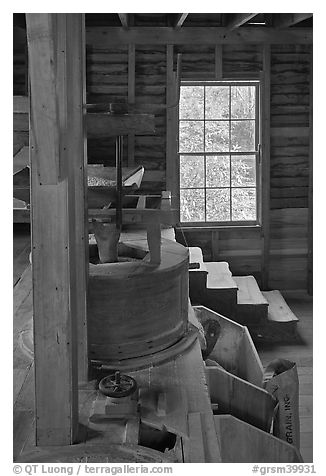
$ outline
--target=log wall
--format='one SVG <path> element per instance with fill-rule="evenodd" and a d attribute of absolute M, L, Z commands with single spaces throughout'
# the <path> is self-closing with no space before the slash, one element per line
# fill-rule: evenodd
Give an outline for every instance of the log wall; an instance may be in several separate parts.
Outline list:
<path fill-rule="evenodd" d="M 13 33 L 13 95 L 26 95 L 28 90 L 27 67 L 27 49 L 26 30 L 20 27 L 15 26 Z"/>
<path fill-rule="evenodd" d="M 27 47 L 26 30 L 20 27 L 15 26 L 13 33 L 13 92 L 14 96 L 13 113 L 13 153 L 14 155 L 24 146 L 28 145 L 29 141 L 29 132 L 28 101 L 26 97 L 28 93 L 28 74 Z"/>
<path fill-rule="evenodd" d="M 292 289 L 309 287 L 307 271 L 308 237 L 309 157 L 309 143 L 311 139 L 309 130 L 310 88 L 310 67 L 312 60 L 312 48 L 308 45 L 273 45 L 271 49 L 271 145 L 270 168 L 270 247 L 269 286 L 273 288 L 279 286 L 280 276 L 286 287 Z"/>
<path fill-rule="evenodd" d="M 166 162 L 165 158 L 166 144 L 166 114 L 165 110 L 166 98 L 166 47 L 161 45 L 149 46 L 142 45 L 135 48 L 135 103 L 141 105 L 146 104 L 150 104 L 146 111 L 155 114 L 155 135 L 143 136 L 135 136 L 135 148 L 134 155 L 135 163 L 144 165 L 147 174 L 144 178 L 144 183 L 142 187 L 142 191 L 151 193 L 153 191 L 159 192 L 165 189 L 165 178 Z"/>
<path fill-rule="evenodd" d="M 309 186 L 311 140 L 309 111 L 311 107 L 310 72 L 312 57 L 312 46 L 308 44 L 282 44 L 278 42 L 270 46 L 270 175 L 270 203 L 268 217 L 270 224 L 270 234 L 268 243 L 269 263 L 268 288 L 291 289 L 298 288 L 307 289 L 308 220 L 308 199 L 311 194 L 311 182 Z M 151 136 L 134 136 L 125 141 L 124 162 L 126 166 L 131 157 L 135 164 L 143 164 L 146 170 L 141 193 L 156 193 L 176 186 L 177 180 L 172 184 L 166 181 L 166 162 L 174 158 L 166 158 L 167 142 L 166 100 L 167 94 L 167 45 L 135 44 L 134 78 L 131 86 L 133 75 L 128 72 L 128 57 L 131 45 L 106 44 L 96 40 L 96 35 L 90 26 L 86 35 L 87 49 L 87 103 L 94 103 L 128 101 L 128 85 L 134 89 L 134 102 L 141 110 L 155 114 L 156 134 Z M 174 66 L 175 71 L 177 54 L 182 53 L 182 78 L 258 78 L 263 69 L 264 59 L 263 44 L 243 43 L 217 45 L 206 44 L 200 45 L 180 44 L 173 46 Z M 205 260 L 227 260 L 234 275 L 253 274 L 261 282 L 264 247 L 261 228 L 242 228 L 211 230 L 206 229 L 177 231 L 177 236 L 180 241 L 186 240 L 189 245 L 202 246 Z M 110 139 L 88 140 L 88 163 L 114 164 L 114 142 Z"/>

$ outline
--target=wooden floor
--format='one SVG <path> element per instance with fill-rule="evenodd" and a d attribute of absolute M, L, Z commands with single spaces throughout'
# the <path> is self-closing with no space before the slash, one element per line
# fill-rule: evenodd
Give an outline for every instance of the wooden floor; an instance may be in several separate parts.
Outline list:
<path fill-rule="evenodd" d="M 15 225 L 13 240 L 13 275 L 14 297 L 14 429 L 15 436 L 14 457 L 23 448 L 31 434 L 34 426 L 33 397 L 33 361 L 31 356 L 21 350 L 21 342 L 24 337 L 24 332 L 28 328 L 32 309 L 32 291 L 31 271 L 29 263 L 30 237 L 28 226 L 24 225 Z M 264 366 L 276 358 L 285 358 L 297 362 L 300 385 L 300 411 L 301 433 L 301 453 L 305 462 L 313 462 L 313 390 L 312 386 L 313 378 L 313 343 L 312 314 L 312 298 L 301 292 L 292 291 L 283 294 L 291 309 L 299 319 L 298 332 L 301 339 L 295 343 L 269 344 L 256 344 L 257 349 Z"/>

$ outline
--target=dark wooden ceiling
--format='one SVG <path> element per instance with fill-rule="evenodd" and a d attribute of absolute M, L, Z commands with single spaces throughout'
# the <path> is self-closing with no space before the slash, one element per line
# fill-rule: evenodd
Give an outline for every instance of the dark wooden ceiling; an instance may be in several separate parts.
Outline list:
<path fill-rule="evenodd" d="M 200 27 L 225 27 L 231 29 L 258 26 L 256 27 L 277 28 L 293 28 L 300 27 L 312 28 L 313 22 L 313 13 L 187 13 L 92 13 L 87 13 L 85 17 L 86 26 L 111 26 L 128 28 L 131 27 L 171 27 L 175 28 Z M 13 17 L 14 26 L 25 27 L 25 14 L 21 13 L 14 13 Z"/>

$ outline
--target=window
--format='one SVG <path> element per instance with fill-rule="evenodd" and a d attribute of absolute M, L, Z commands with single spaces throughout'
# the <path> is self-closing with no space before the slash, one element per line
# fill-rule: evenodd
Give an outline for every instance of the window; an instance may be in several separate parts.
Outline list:
<path fill-rule="evenodd" d="M 180 223 L 201 224 L 205 223 L 214 225 L 223 224 L 257 224 L 259 195 L 258 145 L 259 139 L 258 102 L 258 81 L 242 82 L 225 81 L 221 82 L 192 82 L 182 83 L 181 88 L 179 110 L 179 154 L 180 186 Z"/>

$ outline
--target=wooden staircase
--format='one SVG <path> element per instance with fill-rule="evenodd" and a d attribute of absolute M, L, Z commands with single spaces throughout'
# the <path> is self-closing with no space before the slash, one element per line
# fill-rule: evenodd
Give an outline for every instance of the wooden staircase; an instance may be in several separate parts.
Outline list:
<path fill-rule="evenodd" d="M 261 291 L 253 276 L 233 276 L 227 262 L 204 262 L 202 252 L 199 247 L 189 247 L 189 292 L 192 305 L 203 305 L 253 330 L 262 329 L 276 330 L 281 328 L 287 334 L 295 332 L 298 320 L 286 303 L 280 291 Z"/>
<path fill-rule="evenodd" d="M 253 276 L 233 277 L 238 287 L 237 304 L 237 321 L 244 325 L 258 325 L 266 321 L 268 316 L 268 303 L 267 301 L 261 292 L 255 279 Z"/>

